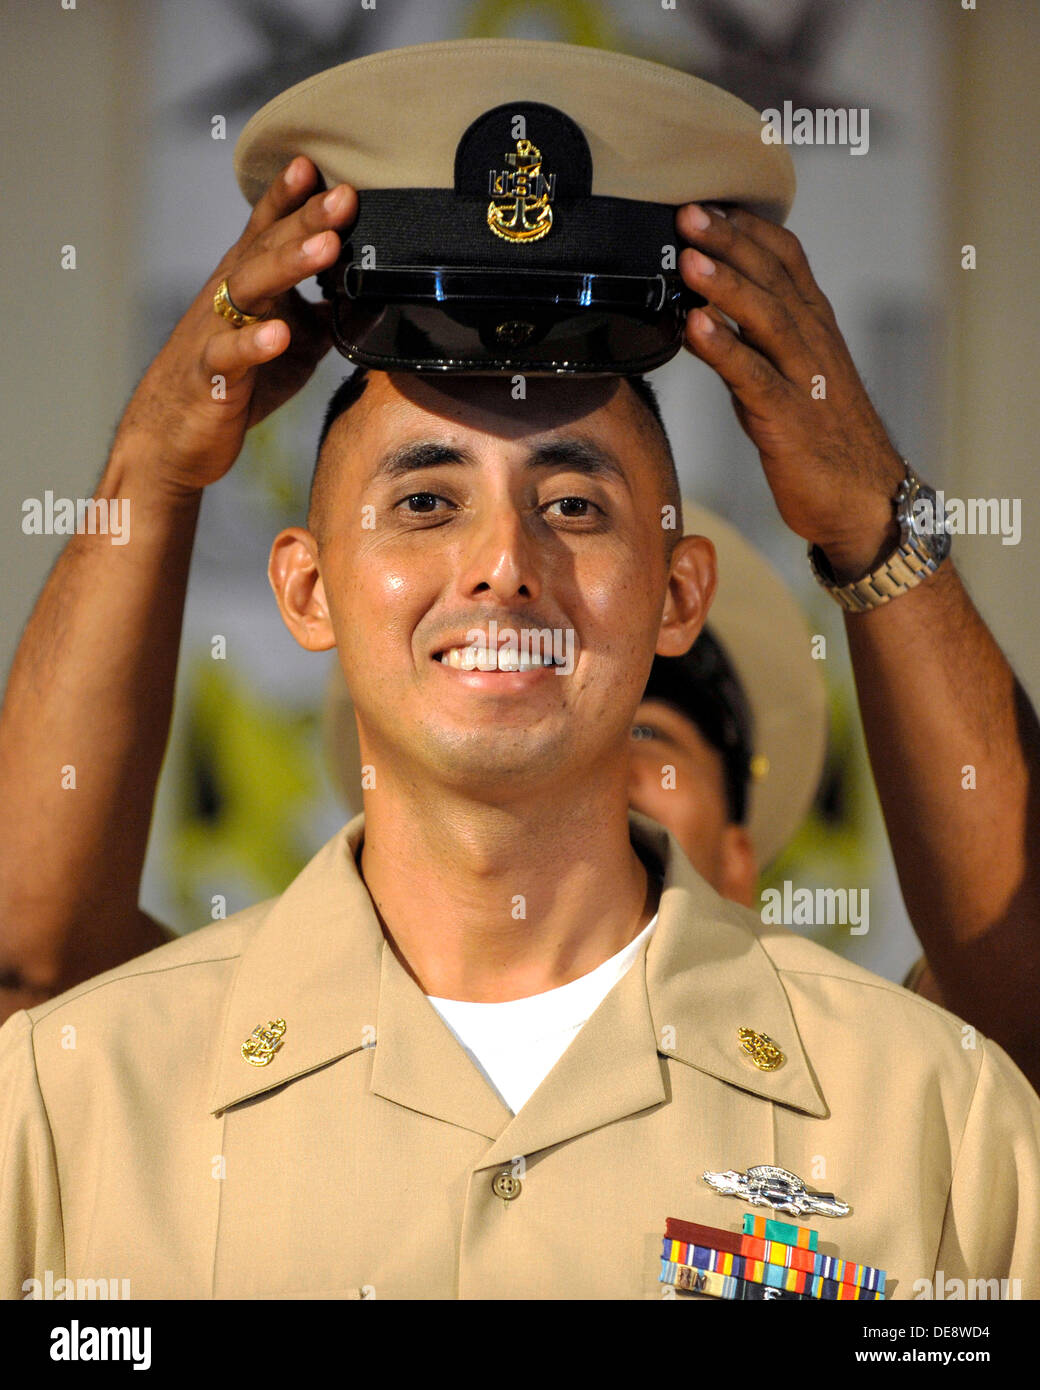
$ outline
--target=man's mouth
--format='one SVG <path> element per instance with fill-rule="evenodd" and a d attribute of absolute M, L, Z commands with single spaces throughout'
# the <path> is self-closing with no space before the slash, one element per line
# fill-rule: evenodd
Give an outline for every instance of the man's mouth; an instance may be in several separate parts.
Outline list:
<path fill-rule="evenodd" d="M 552 654 L 519 651 L 510 647 L 500 648 L 497 652 L 482 646 L 463 646 L 451 648 L 433 655 L 435 660 L 454 669 L 468 671 L 485 671 L 516 672 L 546 668 L 563 667 L 566 662 L 554 658 Z"/>

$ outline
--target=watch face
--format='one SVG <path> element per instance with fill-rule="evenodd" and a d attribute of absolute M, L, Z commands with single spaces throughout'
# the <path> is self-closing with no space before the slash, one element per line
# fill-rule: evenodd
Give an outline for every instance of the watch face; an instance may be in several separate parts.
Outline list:
<path fill-rule="evenodd" d="M 909 511 L 909 529 L 917 544 L 917 548 L 939 563 L 949 554 L 951 547 L 951 536 L 946 525 L 945 510 L 939 508 L 936 492 L 928 485 L 919 483 L 913 495 Z"/>

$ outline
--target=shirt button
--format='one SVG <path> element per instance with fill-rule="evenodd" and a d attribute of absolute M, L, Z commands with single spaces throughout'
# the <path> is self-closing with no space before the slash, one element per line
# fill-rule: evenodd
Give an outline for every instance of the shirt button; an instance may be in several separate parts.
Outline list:
<path fill-rule="evenodd" d="M 505 1169 L 497 1174 L 492 1181 L 492 1190 L 495 1195 L 506 1201 L 514 1200 L 520 1195 L 522 1188 L 521 1180 Z"/>

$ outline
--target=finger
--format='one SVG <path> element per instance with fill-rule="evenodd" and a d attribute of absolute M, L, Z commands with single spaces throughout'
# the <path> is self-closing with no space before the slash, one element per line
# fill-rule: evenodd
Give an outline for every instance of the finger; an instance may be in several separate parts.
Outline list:
<path fill-rule="evenodd" d="M 709 316 L 716 325 L 727 327 L 736 332 L 736 325 L 718 310 L 707 303 L 701 307 L 701 312 Z"/>
<path fill-rule="evenodd" d="M 273 224 L 251 244 L 243 244 L 242 250 L 249 252 L 264 250 L 326 230 L 342 229 L 357 216 L 357 194 L 350 185 L 340 184 L 331 190 L 315 194 L 301 206 Z"/>
<path fill-rule="evenodd" d="M 800 240 L 789 230 L 756 215 L 745 209 L 727 209 L 727 219 L 734 228 L 772 253 L 783 266 L 804 301 L 820 310 L 831 311 L 830 303 L 816 283 Z"/>
<path fill-rule="evenodd" d="M 777 295 L 787 296 L 795 292 L 796 288 L 785 266 L 774 252 L 737 227 L 736 223 L 717 209 L 688 203 L 677 213 L 677 228 L 683 237 L 711 257 L 722 260 L 759 286 Z"/>
<path fill-rule="evenodd" d="M 283 320 L 272 320 L 263 323 L 216 333 L 208 339 L 202 354 L 202 369 L 208 385 L 213 375 L 223 376 L 226 386 L 234 386 L 250 371 L 282 354 L 290 344 L 290 329 Z"/>
<path fill-rule="evenodd" d="M 697 250 L 685 249 L 680 256 L 680 272 L 686 284 L 738 325 L 742 338 L 768 356 L 773 366 L 792 381 L 804 376 L 809 355 L 804 341 L 789 307 L 789 301 L 759 287 L 724 262 L 710 259 Z"/>
<path fill-rule="evenodd" d="M 312 194 L 318 174 L 315 164 L 304 156 L 296 156 L 272 182 L 254 207 L 243 235 L 243 240 L 258 235 L 299 206 L 303 200 Z"/>
<path fill-rule="evenodd" d="M 687 317 L 684 339 L 687 349 L 715 370 L 741 403 L 756 415 L 764 415 L 774 409 L 778 397 L 789 392 L 789 384 L 764 356 L 741 340 L 717 315 L 703 309 L 695 309 Z"/>
<path fill-rule="evenodd" d="M 334 264 L 341 249 L 340 239 L 333 230 L 325 230 L 315 234 L 283 243 L 244 260 L 236 267 L 228 281 L 228 294 L 236 308 L 245 313 L 262 315 L 268 312 L 278 298 L 303 281 Z"/>

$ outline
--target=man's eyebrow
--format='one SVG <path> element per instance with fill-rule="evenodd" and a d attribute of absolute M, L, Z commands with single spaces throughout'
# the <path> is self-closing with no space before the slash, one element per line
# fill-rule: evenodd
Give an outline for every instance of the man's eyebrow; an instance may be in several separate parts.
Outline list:
<path fill-rule="evenodd" d="M 528 462 L 528 466 L 552 469 L 567 469 L 591 476 L 612 477 L 630 490 L 628 477 L 617 457 L 608 447 L 598 441 L 580 436 L 545 441 L 533 447 Z"/>
<path fill-rule="evenodd" d="M 533 443 L 525 465 L 534 469 L 575 471 L 590 476 L 612 477 L 629 487 L 628 478 L 616 455 L 600 442 L 579 435 Z M 415 471 L 451 464 L 472 465 L 477 461 L 473 452 L 463 446 L 434 441 L 413 441 L 391 450 L 382 457 L 375 471 L 375 479 L 393 481 Z"/>
<path fill-rule="evenodd" d="M 392 481 L 412 472 L 445 464 L 473 464 L 476 460 L 471 452 L 461 447 L 433 441 L 415 441 L 393 449 L 383 456 L 375 471 L 375 478 Z"/>

